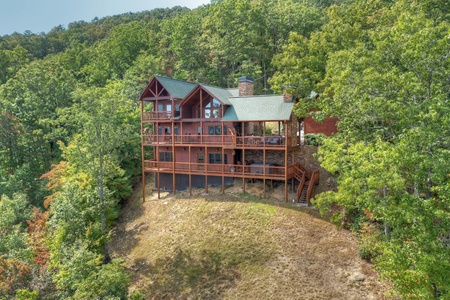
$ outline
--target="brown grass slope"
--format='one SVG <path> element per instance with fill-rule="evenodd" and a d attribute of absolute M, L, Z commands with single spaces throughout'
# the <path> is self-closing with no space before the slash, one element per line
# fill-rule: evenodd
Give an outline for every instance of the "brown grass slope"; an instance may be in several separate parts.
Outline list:
<path fill-rule="evenodd" d="M 297 207 L 276 198 L 267 200 L 251 194 L 242 194 L 239 185 L 226 190 L 225 196 L 217 189 L 210 189 L 209 194 L 203 194 L 204 190 L 198 190 L 194 196 L 179 192 L 176 196 L 166 194 L 159 200 L 149 191 L 146 203 L 142 203 L 142 188 L 137 189 L 123 209 L 120 219 L 113 232 L 109 247 L 112 258 L 122 258 L 126 263 L 132 278 L 132 290 L 138 290 L 146 294 L 146 299 L 384 299 L 386 285 L 380 281 L 370 265 L 357 256 L 357 241 L 349 232 L 337 229 L 331 224 L 317 217 L 312 209 Z M 259 192 L 262 184 L 248 185 L 250 191 Z"/>

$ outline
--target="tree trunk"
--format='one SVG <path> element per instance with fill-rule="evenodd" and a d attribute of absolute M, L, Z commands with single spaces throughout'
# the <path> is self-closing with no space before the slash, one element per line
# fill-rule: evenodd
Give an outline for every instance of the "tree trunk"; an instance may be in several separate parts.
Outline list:
<path fill-rule="evenodd" d="M 104 192 L 103 179 L 104 176 L 103 171 L 103 154 L 100 150 L 99 161 L 98 186 L 98 195 L 101 202 L 101 225 L 102 235 L 106 237 L 106 213 L 105 211 L 106 209 Z M 106 241 L 104 241 L 103 244 L 103 249 L 104 253 L 103 258 L 103 263 L 106 264 L 110 262 L 111 260 L 110 256 L 108 252 Z"/>
<path fill-rule="evenodd" d="M 389 240 L 389 235 L 391 230 L 386 221 L 383 222 L 384 228 L 384 233 L 387 238 L 388 242 Z M 383 197 L 385 198 L 387 195 L 387 187 L 385 186 L 383 186 Z M 385 199 L 384 202 L 386 203 Z"/>

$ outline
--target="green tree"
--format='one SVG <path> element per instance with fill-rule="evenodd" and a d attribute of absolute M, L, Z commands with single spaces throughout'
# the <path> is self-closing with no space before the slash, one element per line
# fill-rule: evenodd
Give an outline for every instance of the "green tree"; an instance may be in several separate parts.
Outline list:
<path fill-rule="evenodd" d="M 449 28 L 448 23 L 428 19 L 420 7 L 408 7 L 406 2 L 400 1 L 393 6 L 384 8 L 385 16 L 380 17 L 383 21 L 378 26 L 365 28 L 364 39 L 349 48 L 329 53 L 324 80 L 320 83 L 324 88 L 324 94 L 319 99 L 324 114 L 338 116 L 340 133 L 326 142 L 319 152 L 323 166 L 338 175 L 338 191 L 319 196 L 315 203 L 322 209 L 326 209 L 333 201 L 343 208 L 338 213 L 339 220 L 357 220 L 353 218 L 365 212 L 371 216 L 368 221 L 378 223 L 384 234 L 381 244 L 382 252 L 375 260 L 381 273 L 392 281 L 401 295 L 408 299 L 429 299 L 435 297 L 446 298 L 445 293 L 450 287 L 449 275 L 450 266 L 445 259 L 450 253 L 441 238 L 449 233 L 450 215 L 446 209 L 450 203 L 449 193 L 448 158 L 450 153 L 449 126 L 449 96 L 448 75 L 450 51 L 448 38 Z M 395 20 L 392 26 L 386 26 L 386 20 Z"/>
<path fill-rule="evenodd" d="M 114 260 L 109 264 L 102 264 L 102 256 L 91 250 L 82 240 L 78 240 L 69 247 L 64 247 L 61 253 L 61 262 L 59 266 L 60 269 L 55 278 L 58 288 L 61 292 L 61 296 L 65 298 L 78 299 L 125 299 L 128 291 L 129 277 L 124 271 L 124 269 L 119 260 Z"/>
<path fill-rule="evenodd" d="M 317 112 L 313 113 L 318 120 L 330 115 L 339 118 L 339 134 L 327 139 L 318 152 L 323 166 L 338 177 L 338 190 L 317 196 L 315 204 L 325 213 L 331 207 L 335 207 L 335 220 L 358 231 L 365 221 L 378 229 L 377 244 L 370 250 L 381 273 L 393 282 L 400 295 L 408 299 L 445 298 L 450 286 L 447 260 L 443 259 L 450 254 L 442 238 L 448 234 L 450 216 L 445 208 L 449 206 L 448 178 L 449 137 L 449 87 L 448 83 L 449 53 L 447 7 L 441 1 L 350 1 L 327 9 L 328 20 L 321 29 L 309 36 L 291 33 L 289 42 L 273 60 L 277 70 L 271 81 L 275 89 L 280 91 L 286 86 L 301 97 L 307 97 L 312 90 L 321 93 L 316 101 L 301 101 L 296 107 L 297 114 L 302 117 L 308 115 L 313 107 Z M 361 230 L 362 239 L 366 238 Z"/>
<path fill-rule="evenodd" d="M 91 85 L 100 86 L 104 86 L 110 78 L 118 79 L 122 78 L 126 71 L 133 63 L 136 58 L 142 51 L 146 50 L 147 38 L 144 23 L 135 21 L 127 24 L 122 24 L 113 29 L 109 36 L 96 45 L 86 50 L 89 61 L 90 62 L 82 67 L 81 72 L 85 77 L 84 81 Z"/>
<path fill-rule="evenodd" d="M 11 50 L 2 50 L 2 47 L 0 45 L 0 84 L 4 83 L 9 79 L 13 77 L 18 71 L 22 67 L 29 63 L 28 56 L 27 58 L 28 53 L 26 49 L 20 46 L 18 46 Z"/>
<path fill-rule="evenodd" d="M 183 13 L 173 18 L 168 19 L 161 23 L 159 31 L 154 34 L 155 41 L 154 48 L 162 62 L 164 68 L 161 72 L 181 79 L 194 79 L 203 78 L 207 72 L 206 63 L 207 50 L 198 46 L 200 37 L 202 32 L 202 21 L 205 14 L 205 9 L 200 8 L 190 12 Z M 154 28 L 149 29 L 154 33 Z"/>
<path fill-rule="evenodd" d="M 42 61 L 34 61 L 26 68 L 22 68 L 13 79 L 1 86 L 0 93 L 0 108 L 3 114 L 7 113 L 22 126 L 21 134 L 25 136 L 22 140 L 24 149 L 30 157 L 36 162 L 36 167 L 42 174 L 47 170 L 52 160 L 59 157 L 59 153 L 56 144 L 56 140 L 64 140 L 67 136 L 66 127 L 58 122 L 58 117 L 57 110 L 71 105 L 72 101 L 72 93 L 76 85 L 73 77 L 70 71 L 65 69 L 60 63 L 59 57 L 55 56 Z"/>
<path fill-rule="evenodd" d="M 0 216 L 0 298 L 12 298 L 18 289 L 27 289 L 31 275 L 31 267 L 33 254 L 28 247 L 28 236 L 26 230 L 26 220 L 30 218 L 29 204 L 24 194 L 16 194 L 11 198 L 0 194 L 0 210 L 3 212 Z"/>
<path fill-rule="evenodd" d="M 132 121 L 132 118 L 137 116 L 136 112 L 136 108 L 130 100 L 122 93 L 123 89 L 123 85 L 118 82 L 113 82 L 104 88 L 99 88 L 93 87 L 77 91 L 77 97 L 79 102 L 72 111 L 76 117 L 76 121 L 81 131 L 71 147 L 66 149 L 66 157 L 73 162 L 77 161 L 84 171 L 88 173 L 95 181 L 95 186 L 97 190 L 97 196 L 100 203 L 101 231 L 106 235 L 106 210 L 107 196 L 105 192 L 105 185 L 108 174 L 106 172 L 108 167 L 120 163 L 123 158 L 119 156 L 119 149 L 125 145 L 127 141 L 130 141 L 130 137 L 136 136 L 133 124 L 126 121 Z M 105 257 L 107 256 L 106 247 L 105 249 Z"/>
<path fill-rule="evenodd" d="M 76 299 L 118 297 L 124 300 L 128 287 L 128 280 L 121 264 L 117 261 L 109 262 L 109 256 L 106 249 L 107 229 L 118 216 L 120 200 L 128 197 L 131 193 L 131 181 L 119 165 L 128 159 L 127 149 L 138 148 L 139 138 L 134 126 L 138 123 L 136 105 L 123 94 L 124 85 L 118 82 L 113 82 L 102 88 L 92 87 L 77 91 L 76 96 L 78 103 L 70 110 L 70 114 L 77 117 L 73 120 L 81 130 L 67 146 L 62 145 L 63 155 L 67 162 L 54 167 L 53 171 L 47 175 L 51 189 L 56 193 L 49 199 L 51 217 L 49 221 L 51 236 L 50 250 L 51 254 L 50 258 L 51 266 L 58 270 L 53 277 L 60 292 L 66 297 L 72 297 Z"/>

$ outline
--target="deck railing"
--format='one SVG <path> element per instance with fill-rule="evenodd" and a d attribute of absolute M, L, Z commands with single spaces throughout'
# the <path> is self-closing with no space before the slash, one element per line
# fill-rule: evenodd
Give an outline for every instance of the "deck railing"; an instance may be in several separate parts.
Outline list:
<path fill-rule="evenodd" d="M 167 120 L 171 118 L 172 116 L 172 112 L 170 111 L 153 111 L 151 112 L 143 112 L 142 116 L 142 120 L 144 121 L 161 120 Z"/>
<path fill-rule="evenodd" d="M 199 145 L 222 145 L 228 147 L 238 147 L 261 148 L 265 147 L 270 148 L 284 147 L 286 140 L 284 136 L 243 136 L 221 135 L 143 135 L 144 145 L 163 145 L 167 146 L 168 144 Z"/>
<path fill-rule="evenodd" d="M 285 167 L 266 165 L 249 165 L 227 164 L 212 164 L 200 163 L 178 162 L 174 163 L 172 162 L 150 161 L 146 160 L 144 164 L 146 171 L 178 172 L 183 173 L 201 174 L 203 175 L 208 174 L 223 175 L 233 177 L 242 177 L 240 176 L 259 178 L 267 177 L 271 179 L 278 179 L 282 180 L 285 179 Z"/>

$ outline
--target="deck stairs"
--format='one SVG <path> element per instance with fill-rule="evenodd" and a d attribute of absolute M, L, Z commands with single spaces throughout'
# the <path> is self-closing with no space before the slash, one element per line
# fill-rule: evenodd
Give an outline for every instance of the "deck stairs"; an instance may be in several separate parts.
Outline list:
<path fill-rule="evenodd" d="M 311 171 L 306 169 L 299 164 L 295 164 L 294 167 L 294 172 L 293 176 L 299 183 L 296 194 L 296 199 L 294 200 L 298 203 L 302 203 L 308 205 L 310 204 L 310 200 L 312 197 L 314 192 L 314 188 L 319 182 L 319 173 L 316 171 Z"/>

